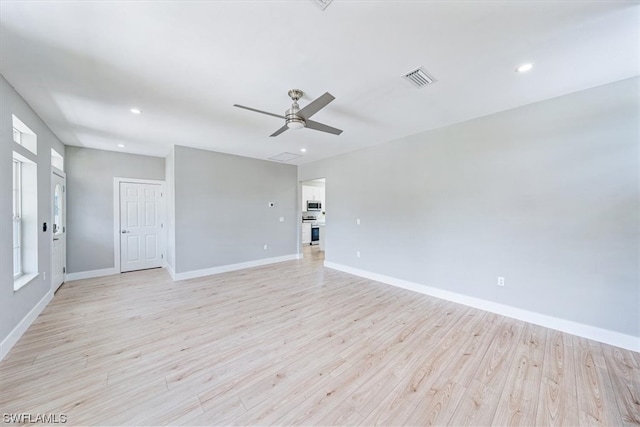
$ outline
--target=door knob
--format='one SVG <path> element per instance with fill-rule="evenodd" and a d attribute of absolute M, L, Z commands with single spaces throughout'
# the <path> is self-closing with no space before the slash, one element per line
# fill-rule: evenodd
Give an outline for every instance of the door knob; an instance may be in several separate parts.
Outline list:
<path fill-rule="evenodd" d="M 131 232 L 127 230 L 122 230 L 122 234 L 126 234 Z"/>

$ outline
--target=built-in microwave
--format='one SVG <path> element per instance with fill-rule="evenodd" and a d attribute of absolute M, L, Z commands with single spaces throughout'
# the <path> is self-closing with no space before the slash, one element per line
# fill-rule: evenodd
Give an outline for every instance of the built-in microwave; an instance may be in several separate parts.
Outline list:
<path fill-rule="evenodd" d="M 306 210 L 309 211 L 320 211 L 322 210 L 322 206 L 320 201 L 308 201 L 306 202 L 307 206 Z"/>

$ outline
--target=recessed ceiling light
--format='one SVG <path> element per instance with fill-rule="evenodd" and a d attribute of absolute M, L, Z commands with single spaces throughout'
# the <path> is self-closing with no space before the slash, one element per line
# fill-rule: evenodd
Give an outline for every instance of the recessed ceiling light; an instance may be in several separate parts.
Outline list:
<path fill-rule="evenodd" d="M 123 144 L 117 144 L 118 147 L 123 148 L 126 146 Z"/>
<path fill-rule="evenodd" d="M 301 148 L 300 151 L 302 152 L 306 152 L 307 151 L 306 148 Z"/>
<path fill-rule="evenodd" d="M 136 108 L 132 108 L 131 107 L 130 112 L 137 115 L 141 114 L 142 111 L 140 109 Z"/>
<path fill-rule="evenodd" d="M 533 68 L 533 64 L 531 63 L 525 63 L 527 64 L 523 64 L 516 69 L 516 72 L 520 73 L 524 73 L 529 71 Z"/>

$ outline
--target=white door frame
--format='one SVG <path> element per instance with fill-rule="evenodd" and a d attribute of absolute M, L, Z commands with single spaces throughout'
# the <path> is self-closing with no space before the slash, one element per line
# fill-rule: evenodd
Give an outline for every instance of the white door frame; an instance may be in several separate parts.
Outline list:
<path fill-rule="evenodd" d="M 66 261 L 67 246 L 66 233 L 66 221 L 67 215 L 66 192 L 66 173 L 52 165 L 51 167 L 51 173 L 56 175 L 64 179 L 63 199 L 64 211 L 64 227 L 63 231 L 64 245 L 63 262 L 65 270 L 63 274 L 63 283 L 67 282 Z M 54 254 L 53 242 L 51 242 L 51 250 L 50 257 L 51 261 L 50 270 L 50 287 L 54 292 L 59 288 L 54 288 L 54 276 L 53 272 Z M 53 195 L 51 192 L 50 196 L 51 210 L 50 208 L 51 227 L 51 231 L 53 234 L 53 218 L 54 212 L 53 199 Z"/>
<path fill-rule="evenodd" d="M 160 249 L 162 256 L 162 267 L 166 268 L 166 259 L 164 255 L 166 251 L 166 238 L 165 240 L 166 229 L 164 228 L 166 205 L 164 194 L 165 194 L 165 181 L 160 180 L 137 179 L 118 177 L 114 177 L 113 205 L 114 223 L 114 267 L 117 274 L 121 273 L 121 249 L 120 244 L 121 240 L 120 207 L 120 183 L 135 183 L 161 185 L 160 218 L 161 218 L 162 230 L 160 234 Z"/>

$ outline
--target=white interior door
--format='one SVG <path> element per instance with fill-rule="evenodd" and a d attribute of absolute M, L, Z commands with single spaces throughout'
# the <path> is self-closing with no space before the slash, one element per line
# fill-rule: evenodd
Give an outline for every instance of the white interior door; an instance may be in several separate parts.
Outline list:
<path fill-rule="evenodd" d="M 65 178 L 53 171 L 52 178 L 52 223 L 52 234 L 53 238 L 52 253 L 52 288 L 54 293 L 64 281 L 66 250 L 66 201 Z"/>
<path fill-rule="evenodd" d="M 161 199 L 161 186 L 154 184 L 133 183 L 121 182 L 120 187 L 120 230 L 121 272 L 162 267 L 161 240 L 161 217 L 160 213 Z"/>

